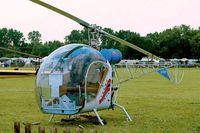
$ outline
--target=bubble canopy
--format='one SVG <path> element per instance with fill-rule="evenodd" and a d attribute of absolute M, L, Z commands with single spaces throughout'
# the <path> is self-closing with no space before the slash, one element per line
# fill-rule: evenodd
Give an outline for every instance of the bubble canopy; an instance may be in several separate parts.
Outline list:
<path fill-rule="evenodd" d="M 84 92 L 82 91 L 85 86 L 85 76 L 91 63 L 96 62 L 101 62 L 101 65 L 95 65 L 95 67 L 100 67 L 97 69 L 102 69 L 107 67 L 105 58 L 101 54 L 100 52 L 94 49 L 89 46 L 82 44 L 68 44 L 56 50 L 49 55 L 44 61 L 41 65 L 37 75 L 36 86 L 36 94 L 37 100 L 43 112 L 49 113 L 60 114 L 74 114 L 74 111 L 78 111 L 76 109 L 77 106 L 83 106 L 82 102 L 84 98 L 81 99 L 82 95 Z M 96 79 L 98 79 L 98 74 L 96 74 Z M 79 92 L 77 94 L 72 92 Z M 69 93 L 66 95 L 67 92 L 71 92 Z"/>

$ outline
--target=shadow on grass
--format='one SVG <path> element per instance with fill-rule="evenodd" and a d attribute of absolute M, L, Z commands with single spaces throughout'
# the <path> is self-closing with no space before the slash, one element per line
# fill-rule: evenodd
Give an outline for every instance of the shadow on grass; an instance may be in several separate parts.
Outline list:
<path fill-rule="evenodd" d="M 79 115 L 74 117 L 63 119 L 62 118 L 59 122 L 58 120 L 56 121 L 52 121 L 51 123 L 55 125 L 62 126 L 68 125 L 69 126 L 80 126 L 85 125 L 83 126 L 90 125 L 101 125 L 96 116 L 88 115 Z M 106 125 L 108 123 L 103 119 L 104 124 Z"/>

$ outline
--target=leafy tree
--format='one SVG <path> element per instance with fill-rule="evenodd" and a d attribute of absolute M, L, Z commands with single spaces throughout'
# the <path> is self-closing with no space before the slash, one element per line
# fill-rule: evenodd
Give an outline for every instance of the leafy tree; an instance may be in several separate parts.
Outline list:
<path fill-rule="evenodd" d="M 48 56 L 49 54 L 49 47 L 46 45 L 38 44 L 34 44 L 36 45 L 33 45 L 32 53 L 30 54 L 36 55 L 42 57 Z"/>
<path fill-rule="evenodd" d="M 2 28 L 1 30 L 0 28 L 0 46 L 3 47 L 7 47 L 8 45 L 7 46 L 8 42 L 9 44 L 8 39 L 6 35 L 8 31 L 6 28 Z M 0 57 L 4 56 L 5 52 L 5 51 L 0 50 Z"/>
<path fill-rule="evenodd" d="M 74 30 L 70 33 L 71 34 L 65 37 L 65 42 L 66 44 L 75 43 L 88 44 L 88 32 L 86 28 L 84 28 L 84 29 L 80 31 L 81 30 Z"/>
<path fill-rule="evenodd" d="M 176 26 L 172 29 L 168 29 L 160 33 L 160 55 L 161 55 L 165 58 L 181 58 L 185 57 L 190 58 L 191 56 L 191 45 L 189 40 L 193 35 L 194 34 L 192 29 L 189 28 L 191 27 L 184 25 L 180 25 L 182 26 Z"/>
<path fill-rule="evenodd" d="M 181 26 L 176 26 L 172 28 L 164 30 L 164 31 L 159 33 L 157 32 L 148 34 L 144 37 L 140 36 L 140 34 L 127 30 L 114 31 L 113 29 L 109 28 L 104 28 L 103 30 L 109 33 L 127 41 L 136 45 L 158 56 L 165 58 L 184 58 L 182 57 L 191 58 L 200 58 L 200 27 L 197 29 L 193 29 L 186 25 L 179 25 Z M 35 31 L 29 32 L 28 37 L 29 42 L 25 40 L 23 33 L 14 29 L 1 28 L 0 31 L 0 47 L 11 48 L 20 51 L 37 55 L 42 56 L 46 56 L 56 49 L 64 45 L 64 43 L 55 40 L 47 42 L 42 45 L 41 36 L 42 36 L 39 31 Z M 102 36 L 101 39 L 102 45 L 101 43 L 101 48 L 115 48 L 120 50 L 123 54 L 123 58 L 130 59 L 139 59 L 145 55 L 142 54 L 124 45 L 122 45 L 115 41 L 104 36 Z M 88 29 L 85 28 L 81 30 L 73 30 L 70 34 L 65 37 L 65 44 L 74 43 L 78 43 L 89 44 L 88 39 Z M 18 56 L 22 56 L 16 54 L 0 50 L 0 57 L 6 56 L 9 57 Z"/>
<path fill-rule="evenodd" d="M 38 31 L 32 31 L 28 33 L 28 39 L 30 42 L 29 46 L 26 47 L 31 47 L 32 49 L 31 54 L 43 57 L 43 56 L 47 56 L 49 52 L 49 48 L 43 45 L 42 42 L 41 38 L 42 36 L 40 32 Z"/>
<path fill-rule="evenodd" d="M 144 39 L 140 36 L 140 34 L 134 32 L 128 31 L 130 30 L 125 31 L 123 30 L 118 31 L 120 32 L 116 32 L 116 36 L 129 42 L 139 47 L 144 48 L 143 41 L 144 43 Z M 142 54 L 137 51 L 122 44 L 117 43 L 118 47 L 118 48 L 123 54 L 124 58 L 129 59 L 137 59 L 142 57 L 144 55 Z"/>
<path fill-rule="evenodd" d="M 200 29 L 195 36 L 193 36 L 190 40 L 192 48 L 191 51 L 192 55 L 192 59 L 193 58 L 199 59 L 200 57 Z"/>
<path fill-rule="evenodd" d="M 7 44 L 12 46 L 13 44 L 13 47 L 20 47 L 23 43 L 25 40 L 23 33 L 22 33 L 19 31 L 13 29 L 9 29 L 7 33 L 7 35 L 9 43 L 10 44 Z"/>
<path fill-rule="evenodd" d="M 31 31 L 33 32 L 29 32 L 28 35 L 28 39 L 32 45 L 35 44 L 40 44 L 41 42 L 41 36 L 42 36 L 39 31 Z"/>
<path fill-rule="evenodd" d="M 54 40 L 56 41 L 50 41 L 45 43 L 44 45 L 48 47 L 49 51 L 49 54 L 58 48 L 64 45 L 62 42 L 58 41 Z"/>
<path fill-rule="evenodd" d="M 101 41 L 101 49 L 105 48 L 109 49 L 110 48 L 114 48 L 116 44 L 116 42 L 115 41 L 104 36 L 102 36 Z M 104 28 L 103 30 L 113 35 L 115 35 L 115 32 L 110 28 Z"/>
<path fill-rule="evenodd" d="M 151 33 L 146 35 L 146 37 L 144 37 L 144 43 L 146 50 L 158 56 L 160 56 L 159 53 L 160 55 L 159 51 L 160 47 L 159 43 L 160 45 L 159 34 L 158 32 L 154 32 L 156 33 Z"/>
<path fill-rule="evenodd" d="M 0 30 L 0 45 L 1 47 L 10 48 L 20 51 L 22 49 L 20 49 L 22 46 L 25 40 L 24 36 L 22 35 L 24 34 L 19 31 L 12 29 L 3 28 L 1 29 Z M 13 53 L 8 52 L 4 51 L 1 50 L 0 52 L 0 56 L 10 56 L 14 55 L 15 57 L 15 54 Z"/>

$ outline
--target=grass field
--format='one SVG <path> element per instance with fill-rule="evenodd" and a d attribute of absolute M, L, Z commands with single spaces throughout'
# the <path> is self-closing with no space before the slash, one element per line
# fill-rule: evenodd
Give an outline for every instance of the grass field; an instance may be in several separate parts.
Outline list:
<path fill-rule="evenodd" d="M 122 105 L 126 108 L 133 120 L 132 122 L 127 122 L 121 110 L 117 108 L 114 110 L 107 110 L 99 112 L 102 117 L 109 122 L 104 126 L 96 125 L 88 121 L 79 121 L 68 123 L 62 123 L 58 121 L 65 116 L 56 116 L 52 123 L 48 123 L 49 115 L 43 114 L 40 111 L 36 103 L 34 91 L 35 77 L 7 79 L 0 79 L 0 133 L 13 133 L 13 121 L 28 122 L 41 122 L 41 125 L 46 127 L 48 133 L 51 127 L 57 127 L 60 133 L 64 127 L 69 127 L 73 132 L 80 125 L 84 126 L 87 131 L 94 128 L 99 130 L 99 132 L 108 131 L 114 133 L 129 132 L 154 133 L 165 132 L 169 133 L 173 132 L 188 133 L 200 132 L 200 69 L 196 68 L 192 68 L 190 69 L 184 69 L 185 75 L 183 82 L 179 85 L 176 85 L 171 83 L 157 74 L 156 73 L 152 73 L 141 78 L 135 79 L 124 84 L 121 87 L 118 99 L 118 103 Z M 32 126 L 33 133 L 37 133 L 37 126 Z M 122 77 L 126 74 L 120 73 Z M 94 115 L 94 113 L 90 113 L 90 115 Z"/>

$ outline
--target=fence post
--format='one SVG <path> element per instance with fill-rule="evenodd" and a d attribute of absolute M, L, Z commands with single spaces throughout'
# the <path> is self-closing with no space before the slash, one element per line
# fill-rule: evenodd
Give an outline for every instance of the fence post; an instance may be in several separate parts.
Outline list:
<path fill-rule="evenodd" d="M 39 126 L 38 129 L 38 133 L 45 133 L 45 127 L 43 127 Z"/>
<path fill-rule="evenodd" d="M 14 122 L 14 133 L 20 133 L 20 122 Z"/>
<path fill-rule="evenodd" d="M 25 133 L 31 133 L 31 124 L 30 123 L 26 123 L 25 126 Z"/>
<path fill-rule="evenodd" d="M 76 133 L 83 133 L 85 131 L 81 128 L 77 128 L 76 131 Z"/>
<path fill-rule="evenodd" d="M 66 128 L 64 128 L 63 131 L 63 133 L 70 133 L 70 129 Z"/>
<path fill-rule="evenodd" d="M 57 133 L 57 127 L 56 129 L 55 127 L 51 129 L 51 133 Z"/>
<path fill-rule="evenodd" d="M 90 133 L 97 133 L 97 130 L 93 129 L 92 130 L 91 128 Z"/>

